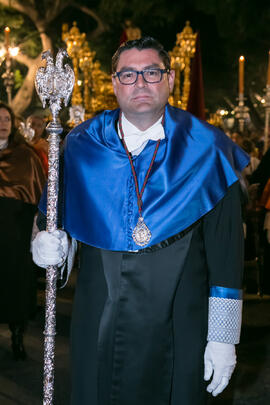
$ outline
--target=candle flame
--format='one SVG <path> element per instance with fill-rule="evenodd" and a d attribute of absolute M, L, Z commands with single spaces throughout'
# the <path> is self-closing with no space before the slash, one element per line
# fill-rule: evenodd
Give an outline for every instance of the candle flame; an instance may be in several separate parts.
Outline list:
<path fill-rule="evenodd" d="M 10 29 L 7 25 L 7 27 L 5 27 L 4 31 L 7 33 L 11 32 L 10 31 Z"/>
<path fill-rule="evenodd" d="M 240 61 L 244 61 L 245 59 L 245 58 L 242 54 L 239 58 Z"/>

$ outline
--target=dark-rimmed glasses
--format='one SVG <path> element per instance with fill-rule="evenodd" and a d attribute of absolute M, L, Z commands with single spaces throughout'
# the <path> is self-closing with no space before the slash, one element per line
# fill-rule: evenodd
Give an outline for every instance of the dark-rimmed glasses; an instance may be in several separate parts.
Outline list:
<path fill-rule="evenodd" d="M 170 69 L 153 68 L 151 69 L 146 69 L 141 71 L 137 71 L 133 70 L 116 72 L 114 73 L 113 78 L 117 76 L 121 84 L 126 85 L 131 85 L 135 83 L 136 83 L 139 74 L 141 74 L 145 82 L 150 83 L 158 83 L 162 80 L 163 74 L 171 72 L 170 71 Z"/>

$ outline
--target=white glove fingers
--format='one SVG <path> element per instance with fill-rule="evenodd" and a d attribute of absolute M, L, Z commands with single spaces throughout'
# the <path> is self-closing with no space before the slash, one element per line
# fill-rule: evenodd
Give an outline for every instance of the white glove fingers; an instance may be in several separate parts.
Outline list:
<path fill-rule="evenodd" d="M 213 371 L 213 377 L 210 383 L 207 387 L 207 391 L 214 396 L 216 396 L 223 391 L 228 384 L 235 367 L 236 361 L 235 346 L 231 344 L 209 341 L 206 347 L 204 358 L 205 364 L 205 374 L 207 378 L 210 375 L 206 372 L 209 368 L 209 363 L 211 364 Z"/>
<path fill-rule="evenodd" d="M 223 369 L 221 368 L 214 367 L 214 372 L 213 377 L 211 382 L 207 387 L 207 391 L 211 393 L 212 392 L 217 389 L 222 380 L 223 374 Z"/>
<path fill-rule="evenodd" d="M 229 378 L 225 376 L 223 376 L 221 382 L 218 386 L 212 393 L 212 394 L 214 397 L 220 394 L 227 386 L 229 382 Z"/>
<path fill-rule="evenodd" d="M 47 233 L 42 234 L 39 239 L 39 243 L 41 246 L 42 248 L 45 244 L 47 246 L 45 247 L 51 248 L 49 247 L 54 248 L 60 246 L 61 246 L 61 240 L 56 236 L 52 234 L 45 232 Z"/>
<path fill-rule="evenodd" d="M 213 372 L 213 367 L 211 362 L 207 360 L 205 360 L 204 375 L 204 380 L 206 381 L 210 380 L 211 377 Z"/>
<path fill-rule="evenodd" d="M 207 387 L 207 390 L 210 394 L 211 393 L 215 390 L 216 390 L 219 385 L 221 381 L 217 379 L 214 379 L 214 376 L 211 382 Z"/>
<path fill-rule="evenodd" d="M 44 231 L 39 232 L 36 237 L 32 242 L 32 249 L 33 259 L 36 264 L 41 267 L 46 267 L 49 265 L 56 265 L 60 266 L 64 263 L 68 253 L 69 245 L 67 234 L 61 230 L 56 230 L 51 233 Z"/>

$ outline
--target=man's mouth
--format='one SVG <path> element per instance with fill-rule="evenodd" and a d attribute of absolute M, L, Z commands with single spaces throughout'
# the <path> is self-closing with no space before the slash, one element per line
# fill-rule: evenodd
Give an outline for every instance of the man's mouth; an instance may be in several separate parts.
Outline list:
<path fill-rule="evenodd" d="M 141 94 L 143 95 L 138 95 L 134 97 L 133 96 L 133 100 L 138 101 L 144 100 L 148 100 L 150 97 L 150 96 L 146 94 L 145 95 Z"/>

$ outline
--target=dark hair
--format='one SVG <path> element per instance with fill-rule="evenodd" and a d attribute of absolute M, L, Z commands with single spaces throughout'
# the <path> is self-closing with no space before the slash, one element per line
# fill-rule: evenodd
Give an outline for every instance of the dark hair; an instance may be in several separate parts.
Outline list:
<path fill-rule="evenodd" d="M 27 143 L 24 138 L 19 132 L 16 126 L 15 119 L 16 118 L 14 113 L 11 107 L 8 105 L 2 102 L 0 102 L 0 109 L 4 109 L 8 111 L 10 115 L 11 119 L 11 131 L 8 140 L 8 145 L 11 146 L 11 145 L 14 146 L 21 144 L 27 144 Z"/>
<path fill-rule="evenodd" d="M 249 154 L 253 152 L 254 148 L 254 143 L 248 139 L 244 139 L 241 146 L 244 150 L 245 151 Z"/>
<path fill-rule="evenodd" d="M 10 115 L 11 119 L 11 132 L 9 136 L 9 144 L 13 142 L 14 140 L 15 135 L 16 131 L 15 122 L 15 115 L 11 107 L 6 104 L 2 102 L 0 102 L 0 109 L 4 109 L 7 110 Z"/>
<path fill-rule="evenodd" d="M 120 46 L 114 54 L 112 58 L 112 73 L 115 73 L 116 71 L 120 56 L 124 51 L 129 50 L 134 48 L 140 50 L 149 49 L 153 49 L 157 51 L 163 63 L 164 63 L 165 69 L 170 69 L 170 59 L 169 55 L 165 50 L 163 46 L 156 40 L 150 36 L 146 36 L 139 39 L 127 41 L 121 45 Z"/>

